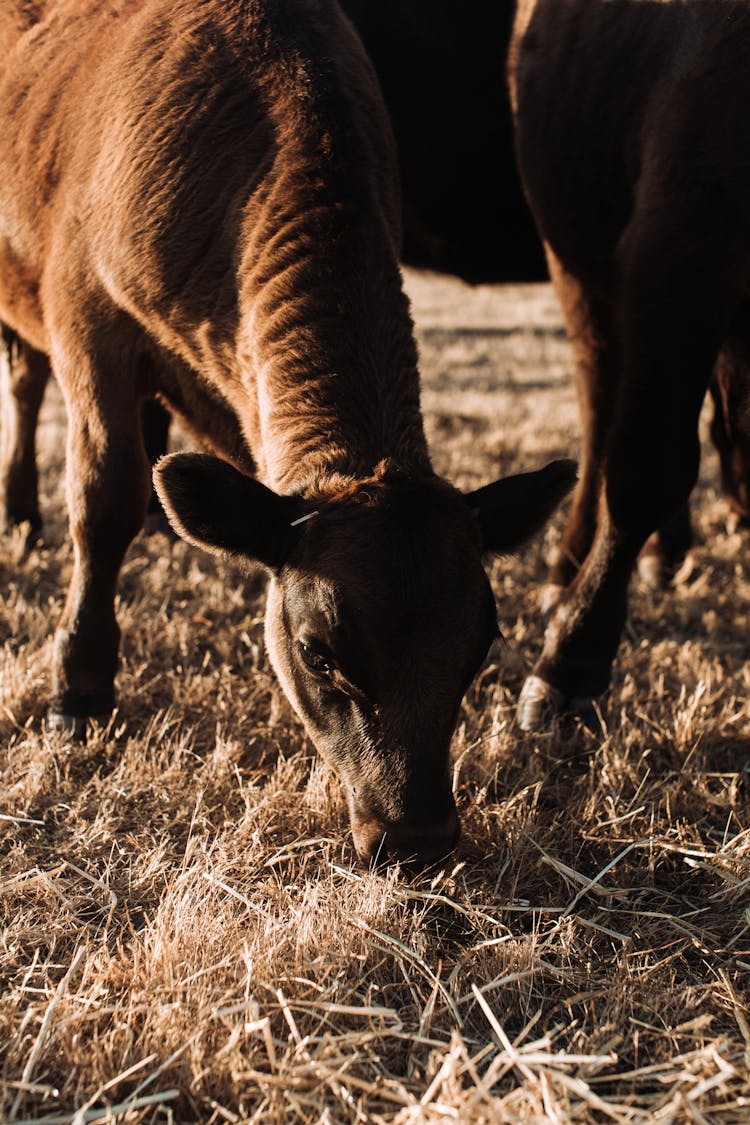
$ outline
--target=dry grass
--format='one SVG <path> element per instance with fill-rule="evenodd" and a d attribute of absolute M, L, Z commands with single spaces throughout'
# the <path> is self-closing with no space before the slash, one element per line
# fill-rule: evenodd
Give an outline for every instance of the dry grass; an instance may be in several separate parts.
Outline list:
<path fill-rule="evenodd" d="M 0 1119 L 7 1121 L 348 1122 L 747 1122 L 750 1118 L 750 907 L 749 696 L 750 576 L 746 540 L 727 531 L 710 450 L 695 501 L 701 543 L 675 591 L 656 596 L 637 590 L 600 736 L 573 729 L 522 738 L 513 728 L 513 702 L 542 638 L 534 592 L 544 577 L 544 548 L 492 567 L 504 636 L 466 699 L 455 741 L 455 783 L 465 832 L 459 851 L 442 873 L 416 880 L 357 871 L 337 782 L 315 757 L 274 684 L 262 647 L 263 586 L 159 535 L 134 543 L 124 569 L 119 608 L 125 632 L 119 714 L 83 748 L 42 732 L 50 638 L 71 561 L 61 504 L 62 409 L 51 395 L 41 437 L 47 522 L 46 544 L 21 561 L 19 537 L 0 544 Z M 576 418 L 558 312 L 547 287 L 468 291 L 454 282 L 410 276 L 420 330 L 428 423 L 439 467 L 465 487 L 576 449 Z"/>

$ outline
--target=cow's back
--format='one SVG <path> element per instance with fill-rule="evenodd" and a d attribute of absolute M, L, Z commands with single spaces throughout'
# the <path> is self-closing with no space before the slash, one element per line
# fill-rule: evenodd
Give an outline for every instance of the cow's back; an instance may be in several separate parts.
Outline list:
<path fill-rule="evenodd" d="M 342 0 L 342 7 L 351 15 L 376 66 L 398 143 L 404 206 L 404 258 L 411 264 L 454 273 L 471 282 L 542 279 L 546 276 L 542 252 L 519 182 L 513 155 L 513 134 L 505 64 L 513 16 L 514 0 L 469 0 L 458 8 L 453 0 Z"/>
<path fill-rule="evenodd" d="M 510 69 L 516 110 L 518 154 L 523 178 L 542 234 L 574 274 L 605 282 L 619 242 L 637 210 L 660 207 L 667 213 L 673 199 L 703 191 L 712 165 L 719 181 L 745 183 L 745 141 L 750 140 L 746 113 L 750 100 L 750 83 L 742 55 L 750 30 L 750 7 L 745 0 L 701 0 L 660 2 L 623 0 L 592 4 L 579 0 L 535 0 L 520 5 Z"/>
<path fill-rule="evenodd" d="M 0 87 L 0 228 L 3 251 L 0 314 L 39 346 L 45 346 L 44 303 L 47 289 L 95 275 L 115 302 L 139 319 L 198 322 L 222 303 L 221 286 L 235 283 L 238 251 L 249 210 L 263 203 L 263 190 L 280 152 L 291 175 L 290 151 L 299 153 L 299 172 L 304 179 L 306 157 L 321 173 L 327 166 L 350 179 L 340 192 L 354 201 L 357 191 L 378 196 L 395 242 L 398 238 L 398 209 L 394 161 L 372 71 L 349 24 L 331 0 L 303 0 L 298 5 L 224 0 L 200 4 L 155 0 L 64 0 L 20 39 Z"/>

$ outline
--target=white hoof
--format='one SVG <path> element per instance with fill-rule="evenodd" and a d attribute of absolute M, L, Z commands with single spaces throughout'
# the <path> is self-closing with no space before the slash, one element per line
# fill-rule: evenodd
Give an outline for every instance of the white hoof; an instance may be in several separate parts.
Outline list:
<path fill-rule="evenodd" d="M 525 682 L 520 695 L 517 707 L 517 723 L 521 730 L 528 733 L 549 730 L 555 719 L 566 718 L 577 720 L 591 732 L 599 734 L 605 730 L 594 697 L 580 697 L 568 698 L 540 677 L 532 674 Z"/>
<path fill-rule="evenodd" d="M 662 590 L 666 584 L 666 576 L 663 561 L 657 554 L 647 553 L 639 557 L 637 566 L 640 580 L 650 590 Z"/>
<path fill-rule="evenodd" d="M 564 695 L 538 676 L 532 674 L 524 683 L 517 706 L 517 722 L 522 731 L 529 732 L 543 730 L 549 726 L 552 719 L 564 710 Z"/>
<path fill-rule="evenodd" d="M 49 712 L 46 719 L 46 728 L 51 732 L 66 734 L 74 741 L 85 741 L 87 734 L 91 729 L 92 723 L 103 728 L 110 720 L 112 715 L 106 715 L 85 717 L 56 712 Z"/>

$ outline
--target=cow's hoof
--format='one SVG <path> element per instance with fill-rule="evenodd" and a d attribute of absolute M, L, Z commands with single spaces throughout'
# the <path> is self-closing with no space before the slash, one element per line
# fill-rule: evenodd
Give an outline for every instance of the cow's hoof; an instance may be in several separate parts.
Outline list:
<path fill-rule="evenodd" d="M 517 707 L 517 722 L 521 730 L 528 733 L 548 730 L 556 719 L 563 719 L 582 725 L 592 733 L 599 733 L 603 730 L 601 717 L 594 698 L 587 696 L 569 698 L 537 675 L 531 675 L 525 682 L 520 695 Z"/>
<path fill-rule="evenodd" d="M 656 553 L 649 552 L 639 556 L 637 567 L 639 577 L 644 586 L 651 590 L 660 590 L 667 586 L 670 576 L 668 570 L 662 557 Z"/>
<path fill-rule="evenodd" d="M 573 732 L 578 729 L 584 728 L 590 735 L 598 736 L 607 735 L 601 712 L 593 697 L 577 697 L 568 701 L 565 708 L 565 717 Z"/>
<path fill-rule="evenodd" d="M 29 554 L 33 548 L 41 542 L 42 525 L 40 520 L 27 518 L 17 519 L 6 516 L 0 516 L 0 536 L 12 538 L 17 545 L 16 554 L 19 560 Z"/>
<path fill-rule="evenodd" d="M 746 513 L 731 509 L 727 518 L 726 523 L 727 533 L 731 535 L 740 532 L 747 531 L 750 527 L 750 516 Z"/>
<path fill-rule="evenodd" d="M 88 734 L 92 728 L 92 723 L 103 728 L 110 720 L 111 714 L 85 717 L 77 715 L 72 715 L 60 712 L 50 711 L 47 716 L 46 726 L 49 731 L 66 735 L 70 740 L 78 742 L 85 742 Z"/>
<path fill-rule="evenodd" d="M 520 695 L 517 707 L 517 723 L 524 732 L 538 731 L 547 729 L 554 718 L 565 712 L 565 698 L 561 692 L 535 674 L 526 679 Z"/>
<path fill-rule="evenodd" d="M 565 589 L 562 585 L 552 583 L 548 583 L 541 588 L 539 596 L 539 604 L 542 615 L 545 619 L 549 617 L 560 602 Z"/>
<path fill-rule="evenodd" d="M 46 721 L 46 727 L 48 731 L 65 735 L 72 740 L 82 742 L 86 739 L 87 726 L 88 720 L 84 717 L 69 715 L 58 712 L 49 712 Z"/>

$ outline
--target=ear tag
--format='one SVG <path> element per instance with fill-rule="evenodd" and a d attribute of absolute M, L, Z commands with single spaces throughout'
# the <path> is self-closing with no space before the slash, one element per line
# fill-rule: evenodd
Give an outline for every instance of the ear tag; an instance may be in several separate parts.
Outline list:
<path fill-rule="evenodd" d="M 290 523 L 289 527 L 295 527 L 309 520 L 320 513 L 316 510 L 302 516 L 295 520 Z"/>

